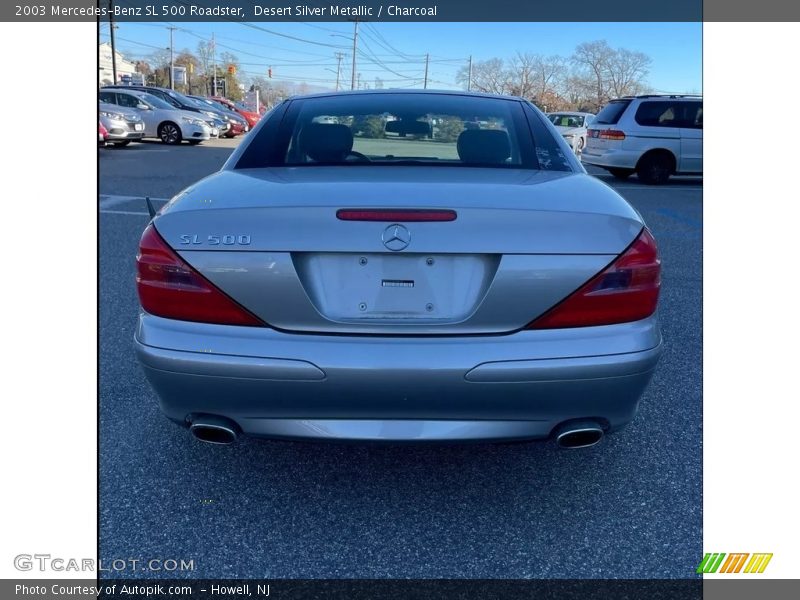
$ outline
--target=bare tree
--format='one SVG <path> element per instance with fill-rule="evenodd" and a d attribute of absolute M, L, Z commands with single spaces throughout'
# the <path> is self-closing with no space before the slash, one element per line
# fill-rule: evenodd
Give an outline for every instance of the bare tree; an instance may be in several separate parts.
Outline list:
<path fill-rule="evenodd" d="M 585 84 L 591 79 L 593 89 L 591 98 L 592 109 L 598 109 L 612 98 L 643 93 L 647 88 L 646 79 L 652 62 L 651 58 L 644 53 L 623 48 L 614 49 L 604 40 L 579 44 L 571 59 L 575 69 L 574 75 Z"/>
<path fill-rule="evenodd" d="M 645 87 L 644 80 L 648 73 L 652 62 L 651 58 L 641 52 L 621 48 L 615 51 L 608 64 L 608 89 L 611 96 L 618 97 L 629 95 L 635 95 L 643 92 Z"/>
<path fill-rule="evenodd" d="M 200 41 L 198 44 L 196 53 L 198 58 L 199 64 L 202 70 L 203 74 L 207 76 L 211 73 L 211 69 L 213 60 L 213 56 L 212 43 L 205 41 Z"/>
<path fill-rule="evenodd" d="M 581 43 L 576 49 L 571 59 L 572 63 L 578 68 L 578 74 L 590 77 L 594 85 L 592 99 L 597 109 L 608 101 L 607 76 L 611 62 L 614 58 L 615 52 L 605 40 Z"/>
<path fill-rule="evenodd" d="M 542 103 L 546 97 L 548 98 L 559 95 L 558 91 L 567 74 L 567 59 L 557 55 L 552 55 L 547 57 L 541 56 L 537 56 L 535 63 L 535 70 L 537 74 L 537 83 L 536 98 L 539 103 Z"/>
<path fill-rule="evenodd" d="M 483 92 L 521 96 L 548 110 L 576 109 L 586 111 L 597 111 L 613 97 L 644 93 L 649 89 L 646 80 L 652 61 L 645 53 L 622 48 L 614 49 L 604 39 L 579 44 L 570 58 L 557 55 L 549 56 L 520 52 L 506 62 L 499 57 L 473 63 L 471 81 L 468 67 L 464 66 L 457 72 L 456 83 Z"/>
<path fill-rule="evenodd" d="M 505 94 L 509 93 L 509 78 L 502 59 L 497 58 L 493 58 L 488 60 L 473 63 L 471 83 L 471 89 L 488 93 Z M 467 66 L 463 66 L 457 73 L 456 78 L 457 83 L 466 86 L 469 81 L 469 70 Z"/>
<path fill-rule="evenodd" d="M 537 66 L 542 57 L 525 53 L 519 53 L 510 61 L 507 71 L 507 93 L 529 99 L 533 99 L 540 90 L 537 88 L 538 78 Z"/>
<path fill-rule="evenodd" d="M 165 50 L 156 50 L 149 57 L 148 62 L 153 68 L 152 76 L 154 85 L 161 87 L 169 87 L 169 77 L 170 55 L 168 50 L 164 49 Z"/>

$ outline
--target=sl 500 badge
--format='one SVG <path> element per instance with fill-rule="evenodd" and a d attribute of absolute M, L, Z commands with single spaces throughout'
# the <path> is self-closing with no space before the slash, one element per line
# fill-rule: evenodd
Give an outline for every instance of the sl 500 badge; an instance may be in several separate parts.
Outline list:
<path fill-rule="evenodd" d="M 246 234 L 236 235 L 231 234 L 225 235 L 209 235 L 204 238 L 197 234 L 183 234 L 180 236 L 181 244 L 190 245 L 224 245 L 228 246 L 237 245 L 250 245 L 251 241 L 251 236 Z"/>

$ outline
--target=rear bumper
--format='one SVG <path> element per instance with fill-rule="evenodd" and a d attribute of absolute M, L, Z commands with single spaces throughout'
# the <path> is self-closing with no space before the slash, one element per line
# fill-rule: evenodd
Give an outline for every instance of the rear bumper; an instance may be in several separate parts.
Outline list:
<path fill-rule="evenodd" d="M 591 147 L 591 141 L 589 141 L 581 154 L 581 162 L 587 164 L 601 167 L 612 168 L 616 168 L 635 169 L 642 152 L 619 149 L 599 149 Z"/>
<path fill-rule="evenodd" d="M 142 314 L 136 336 L 136 353 L 167 417 L 186 425 L 198 414 L 219 415 L 234 420 L 245 434 L 268 437 L 397 441 L 452 441 L 547 438 L 560 423 L 573 419 L 593 418 L 612 431 L 632 420 L 641 395 L 651 377 L 662 349 L 657 318 L 621 325 L 570 330 L 526 331 L 503 336 L 425 337 L 354 336 L 290 334 L 268 329 L 221 326 L 172 321 Z"/>

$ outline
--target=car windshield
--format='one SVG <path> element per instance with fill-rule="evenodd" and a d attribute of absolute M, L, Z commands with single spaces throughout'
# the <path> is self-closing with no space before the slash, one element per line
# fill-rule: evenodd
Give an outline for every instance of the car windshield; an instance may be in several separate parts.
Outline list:
<path fill-rule="evenodd" d="M 211 100 L 208 100 L 209 104 L 215 108 L 226 112 L 230 112 L 230 108 L 227 106 L 219 102 Z"/>
<path fill-rule="evenodd" d="M 583 127 L 585 124 L 585 117 L 582 115 L 558 114 L 551 114 L 547 116 L 554 125 L 564 127 Z"/>
<path fill-rule="evenodd" d="M 169 90 L 167 93 L 170 97 L 178 103 L 185 106 L 189 106 L 197 108 L 203 108 L 202 104 L 184 95 L 174 91 Z"/>
<path fill-rule="evenodd" d="M 161 109 L 174 110 L 175 108 L 174 106 L 159 98 L 151 94 L 145 93 L 141 93 L 136 96 L 144 103 L 149 105 L 153 108 Z"/>
<path fill-rule="evenodd" d="M 291 101 L 281 125 L 273 151 L 273 163 L 296 166 L 341 165 L 404 165 L 461 166 L 501 168 L 536 168 L 569 169 L 551 135 L 534 116 L 541 133 L 535 146 L 522 104 L 519 100 L 454 94 L 368 93 L 301 98 Z"/>

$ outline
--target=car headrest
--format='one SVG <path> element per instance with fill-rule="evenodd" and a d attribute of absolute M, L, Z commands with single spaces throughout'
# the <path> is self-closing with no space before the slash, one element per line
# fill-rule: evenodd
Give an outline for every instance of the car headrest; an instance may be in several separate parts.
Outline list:
<path fill-rule="evenodd" d="M 467 129 L 460 134 L 457 141 L 457 151 L 461 161 L 467 163 L 483 163 L 496 164 L 505 163 L 511 154 L 511 144 L 507 132 L 501 130 L 481 129 Z"/>
<path fill-rule="evenodd" d="M 353 137 L 351 129 L 347 126 L 342 124 L 308 123 L 302 130 L 299 137 L 299 147 L 310 158 L 318 162 L 343 162 L 352 150 L 353 144 Z"/>

